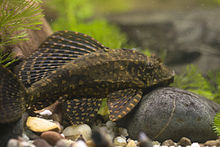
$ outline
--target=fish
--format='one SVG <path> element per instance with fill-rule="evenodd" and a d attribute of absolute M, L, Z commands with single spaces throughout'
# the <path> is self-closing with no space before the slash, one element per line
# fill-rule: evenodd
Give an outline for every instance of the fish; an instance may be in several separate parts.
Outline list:
<path fill-rule="evenodd" d="M 135 50 L 125 49 L 112 49 L 103 45 L 91 37 L 83 33 L 68 31 L 60 31 L 55 33 L 42 43 L 38 50 L 29 57 L 20 67 L 17 76 L 0 65 L 0 92 L 0 123 L 5 123 L 13 121 L 19 118 L 25 110 L 29 107 L 33 109 L 40 109 L 52 104 L 57 100 L 61 102 L 63 114 L 71 124 L 91 123 L 95 118 L 103 100 L 107 97 L 107 102 L 110 115 L 109 120 L 116 121 L 127 115 L 139 102 L 143 96 L 145 90 L 156 85 L 169 85 L 173 80 L 175 72 L 164 65 L 160 59 L 155 56 L 147 56 Z"/>

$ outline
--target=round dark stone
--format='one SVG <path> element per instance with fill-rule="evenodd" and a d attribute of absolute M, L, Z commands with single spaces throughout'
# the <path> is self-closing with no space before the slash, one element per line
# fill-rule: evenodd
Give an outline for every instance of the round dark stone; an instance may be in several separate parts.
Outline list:
<path fill-rule="evenodd" d="M 151 139 L 156 140 L 163 142 L 164 140 L 171 139 L 177 142 L 183 137 L 189 138 L 193 141 L 204 142 L 208 140 L 217 138 L 216 134 L 212 131 L 212 125 L 213 119 L 216 113 L 220 108 L 220 106 L 212 101 L 200 96 L 187 91 L 176 88 L 170 87 L 165 87 L 156 89 L 145 95 L 135 109 L 122 119 L 118 121 L 119 126 L 126 127 L 131 138 L 136 139 L 139 133 L 142 132 L 146 133 Z"/>

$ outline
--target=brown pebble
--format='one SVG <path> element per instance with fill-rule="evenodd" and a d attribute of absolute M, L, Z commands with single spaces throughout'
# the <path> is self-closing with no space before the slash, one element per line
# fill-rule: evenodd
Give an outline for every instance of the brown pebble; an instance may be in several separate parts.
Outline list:
<path fill-rule="evenodd" d="M 205 145 L 203 144 L 199 144 L 200 147 L 205 147 Z"/>
<path fill-rule="evenodd" d="M 210 140 L 208 141 L 207 141 L 203 144 L 206 146 L 220 146 L 220 142 L 217 140 Z"/>
<path fill-rule="evenodd" d="M 37 139 L 35 140 L 34 140 L 33 144 L 37 147 L 53 147 L 47 143 L 48 142 L 43 139 Z"/>
<path fill-rule="evenodd" d="M 176 146 L 174 142 L 172 141 L 174 140 L 169 139 L 167 140 L 166 140 L 161 144 L 164 146 Z"/>
<path fill-rule="evenodd" d="M 65 137 L 61 136 L 62 135 L 54 131 L 45 131 L 47 132 L 43 132 L 40 137 L 46 140 L 49 144 L 54 145 L 58 142 L 56 141 L 60 141 L 59 140 L 64 138 Z"/>
<path fill-rule="evenodd" d="M 88 140 L 86 143 L 88 147 L 96 147 L 95 142 L 94 144 L 93 140 Z"/>
<path fill-rule="evenodd" d="M 192 144 L 191 140 L 189 138 L 183 137 L 182 137 L 177 144 L 178 145 L 182 146 L 180 147 L 185 147 Z"/>

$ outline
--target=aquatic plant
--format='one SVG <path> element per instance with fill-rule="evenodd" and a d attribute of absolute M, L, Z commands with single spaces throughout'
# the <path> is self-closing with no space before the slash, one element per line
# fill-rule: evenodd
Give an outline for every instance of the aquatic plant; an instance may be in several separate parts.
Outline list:
<path fill-rule="evenodd" d="M 51 23 L 52 28 L 54 31 L 63 30 L 70 30 L 79 32 L 87 34 L 93 37 L 99 41 L 103 44 L 108 47 L 115 48 L 127 47 L 126 45 L 127 39 L 126 35 L 120 31 L 118 27 L 112 24 L 111 24 L 106 20 L 102 18 L 93 18 L 94 14 L 94 10 L 95 6 L 94 7 L 93 1 L 85 0 L 74 0 L 74 2 L 71 0 L 54 0 L 47 3 L 47 7 L 48 7 L 57 11 L 58 15 L 56 19 Z M 53 7 L 56 6 L 58 7 Z"/>
<path fill-rule="evenodd" d="M 218 112 L 214 118 L 213 125 L 213 129 L 219 137 L 220 135 L 220 113 L 219 114 Z"/>
<path fill-rule="evenodd" d="M 42 24 L 42 21 L 39 19 L 43 17 L 42 13 L 42 9 L 41 9 L 39 4 L 42 0 L 28 0 L 30 1 L 22 0 L 1 0 L 0 3 L 0 63 L 6 65 L 4 66 L 8 66 L 12 63 L 16 61 L 12 59 L 12 57 L 11 53 L 5 53 L 5 49 L 10 45 L 10 46 L 15 44 L 20 41 L 28 39 L 26 29 L 38 30 L 40 29 L 39 24 Z"/>
<path fill-rule="evenodd" d="M 175 76 L 175 81 L 172 85 L 172 86 L 184 89 L 195 93 L 205 97 L 209 99 L 214 100 L 216 96 L 215 95 L 216 89 L 214 88 L 212 83 L 199 72 L 198 68 L 195 67 L 197 66 L 192 65 L 188 65 L 182 74 L 180 74 Z M 210 72 L 209 77 L 209 79 L 213 79 L 214 78 L 211 73 L 213 72 Z M 219 83 L 220 85 L 220 82 Z"/>

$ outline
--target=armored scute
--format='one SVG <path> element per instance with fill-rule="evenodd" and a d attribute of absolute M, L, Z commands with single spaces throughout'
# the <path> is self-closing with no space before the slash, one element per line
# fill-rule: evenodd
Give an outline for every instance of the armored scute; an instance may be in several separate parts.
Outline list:
<path fill-rule="evenodd" d="M 73 124 L 86 123 L 90 122 L 96 115 L 101 103 L 104 98 L 107 98 L 108 106 L 110 113 L 110 119 L 113 121 L 120 119 L 133 109 L 142 97 L 143 91 L 155 85 L 168 85 L 172 80 L 174 76 L 174 72 L 161 63 L 159 59 L 155 57 L 148 57 L 134 50 L 122 49 L 110 49 L 105 47 L 94 39 L 84 34 L 66 31 L 61 31 L 55 33 L 46 40 L 35 53 L 26 60 L 21 66 L 18 76 L 23 83 L 20 87 L 24 84 L 26 88 L 20 88 L 23 94 L 23 99 L 21 95 L 16 93 L 13 97 L 17 99 L 22 99 L 30 107 L 34 109 L 40 109 L 53 103 L 57 100 L 62 103 L 62 109 L 67 119 Z M 5 75 L 5 77 L 13 75 L 6 71 L 2 66 L 0 72 Z M 5 118 L 1 122 L 12 121 Z M 4 103 L 4 99 L 2 104 L 0 102 L 0 109 Z M 1 78 L 1 85 L 4 80 Z M 12 113 L 10 110 L 8 113 Z"/>

